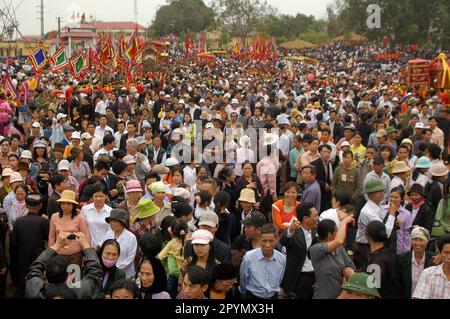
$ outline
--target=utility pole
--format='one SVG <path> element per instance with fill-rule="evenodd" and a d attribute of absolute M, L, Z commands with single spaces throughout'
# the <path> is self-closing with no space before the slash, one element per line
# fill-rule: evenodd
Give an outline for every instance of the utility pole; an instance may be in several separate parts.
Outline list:
<path fill-rule="evenodd" d="M 57 17 L 58 25 L 58 39 L 60 38 L 61 32 L 61 17 Z"/>
<path fill-rule="evenodd" d="M 39 15 L 38 19 L 40 20 L 41 26 L 41 35 L 43 38 L 45 34 L 44 27 L 44 0 L 40 0 L 40 5 L 38 6 L 39 10 L 38 13 Z"/>
<path fill-rule="evenodd" d="M 136 25 L 137 28 L 138 20 L 138 15 L 137 0 L 134 0 L 134 21 Z"/>

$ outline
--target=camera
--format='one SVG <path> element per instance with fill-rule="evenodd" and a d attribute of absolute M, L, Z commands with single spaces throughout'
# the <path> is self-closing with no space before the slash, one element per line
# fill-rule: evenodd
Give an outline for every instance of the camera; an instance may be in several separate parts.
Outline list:
<path fill-rule="evenodd" d="M 75 234 L 71 234 L 66 238 L 69 240 L 76 240 L 76 238 L 77 238 Z"/>

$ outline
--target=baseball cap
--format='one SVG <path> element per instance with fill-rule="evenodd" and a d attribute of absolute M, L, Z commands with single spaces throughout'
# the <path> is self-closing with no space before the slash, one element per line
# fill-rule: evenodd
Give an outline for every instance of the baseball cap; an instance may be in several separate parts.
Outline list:
<path fill-rule="evenodd" d="M 377 131 L 376 136 L 377 137 L 383 137 L 387 135 L 387 134 L 386 130 L 382 129 L 381 129 Z"/>
<path fill-rule="evenodd" d="M 81 139 L 80 132 L 74 132 L 71 134 L 71 138 L 74 139 Z"/>
<path fill-rule="evenodd" d="M 192 239 L 191 243 L 194 244 L 209 244 L 214 238 L 210 231 L 204 230 L 196 230 L 192 235 Z"/>
<path fill-rule="evenodd" d="M 58 171 L 69 170 L 70 164 L 67 160 L 61 160 L 58 164 Z"/>
<path fill-rule="evenodd" d="M 21 155 L 20 159 L 27 159 L 32 160 L 32 155 L 30 151 L 28 150 L 24 150 Z"/>
<path fill-rule="evenodd" d="M 242 224 L 246 226 L 250 226 L 261 227 L 267 223 L 265 216 L 261 213 L 257 211 L 253 211 L 248 217 L 241 221 Z"/>
<path fill-rule="evenodd" d="M 59 120 L 63 118 L 67 118 L 67 115 L 62 113 L 58 113 L 60 114 L 57 114 L 56 118 L 58 119 L 56 120 Z"/>
<path fill-rule="evenodd" d="M 416 122 L 415 128 L 418 129 L 424 129 L 425 127 L 424 123 L 420 122 L 418 122 L 417 124 Z"/>
<path fill-rule="evenodd" d="M 81 137 L 82 140 L 88 140 L 93 138 L 93 137 L 90 133 L 86 132 L 82 134 Z"/>
<path fill-rule="evenodd" d="M 39 122 L 33 122 L 32 127 L 35 128 L 41 128 L 41 126 Z"/>
<path fill-rule="evenodd" d="M 202 216 L 200 217 L 198 225 L 201 226 L 203 225 L 211 227 L 215 227 L 219 224 L 219 220 L 218 215 L 214 212 L 209 210 L 205 212 L 204 212 Z"/>

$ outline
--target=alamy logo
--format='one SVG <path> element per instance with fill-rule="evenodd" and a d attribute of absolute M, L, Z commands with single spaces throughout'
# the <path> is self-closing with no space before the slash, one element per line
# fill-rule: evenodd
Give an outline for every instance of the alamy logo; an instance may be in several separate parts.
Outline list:
<path fill-rule="evenodd" d="M 75 264 L 70 264 L 67 268 L 68 277 L 67 282 L 67 287 L 70 288 L 81 288 L 81 269 L 79 265 Z"/>
<path fill-rule="evenodd" d="M 376 264 L 372 264 L 367 267 L 367 273 L 371 273 L 367 280 L 367 284 L 368 288 L 373 289 L 373 288 L 380 289 L 381 287 L 381 269 L 379 265 Z"/>
<path fill-rule="evenodd" d="M 367 19 L 366 24 L 369 29 L 377 29 L 381 28 L 381 7 L 376 4 L 372 4 L 367 7 L 367 12 L 369 15 Z"/>

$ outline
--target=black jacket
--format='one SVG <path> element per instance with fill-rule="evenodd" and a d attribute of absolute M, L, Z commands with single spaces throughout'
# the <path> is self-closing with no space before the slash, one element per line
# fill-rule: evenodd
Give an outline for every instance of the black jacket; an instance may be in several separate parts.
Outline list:
<path fill-rule="evenodd" d="M 325 167 L 323 162 L 321 158 L 318 159 L 313 161 L 312 160 L 311 165 L 315 168 L 316 174 L 316 179 L 320 186 L 322 194 L 321 195 L 321 210 L 322 212 L 330 208 L 331 208 L 331 204 L 332 194 L 331 189 L 328 191 L 325 190 L 325 184 L 328 184 L 331 188 L 331 180 L 330 175 L 333 171 L 332 163 L 328 163 L 329 172 L 328 170 L 328 176 L 326 176 Z"/>
<path fill-rule="evenodd" d="M 380 277 L 380 287 L 378 291 L 382 299 L 398 299 L 399 297 L 398 283 L 397 280 L 395 262 L 395 254 L 387 248 L 383 247 L 383 248 L 377 250 L 370 254 L 369 255 L 366 262 L 363 266 L 362 269 L 366 270 L 366 272 L 371 274 L 374 270 L 374 266 L 378 266 L 381 272 Z"/>
<path fill-rule="evenodd" d="M 163 158 L 166 151 L 164 148 L 160 147 L 157 158 L 156 164 L 163 164 L 162 161 Z M 152 146 L 150 147 L 149 147 L 147 151 L 148 151 L 148 157 L 150 164 L 153 160 L 155 151 L 153 146 Z"/>
<path fill-rule="evenodd" d="M 49 224 L 48 220 L 34 213 L 29 213 L 28 215 L 18 218 L 14 224 L 12 235 L 10 250 L 11 252 L 11 262 L 10 267 L 12 281 L 22 289 L 24 288 L 24 281 L 29 269 L 29 268 L 34 261 L 45 249 L 45 243 L 48 239 L 49 229 Z"/>
<path fill-rule="evenodd" d="M 292 237 L 289 238 L 287 235 L 288 229 L 285 230 L 280 240 L 280 244 L 286 247 L 287 256 L 285 273 L 282 281 L 281 286 L 287 293 L 291 293 L 295 292 L 295 289 L 299 279 L 300 273 L 305 261 L 308 254 L 306 239 L 302 228 L 294 233 Z M 312 234 L 312 240 L 311 247 L 317 242 L 317 236 L 315 231 L 313 229 Z"/>
<path fill-rule="evenodd" d="M 412 251 L 399 255 L 397 255 L 396 260 L 397 275 L 400 295 L 400 298 L 405 299 L 411 299 L 412 291 Z M 428 268 L 433 266 L 433 262 L 432 257 L 433 259 L 434 254 L 428 251 L 425 254 L 425 262 L 424 269 Z"/>
<path fill-rule="evenodd" d="M 426 200 L 425 200 L 432 209 L 435 214 L 439 203 L 442 198 L 442 191 L 438 181 L 431 179 L 427 184 L 424 189 L 426 196 Z"/>
<path fill-rule="evenodd" d="M 212 241 L 213 251 L 214 249 L 215 258 L 221 263 L 227 262 L 231 262 L 231 256 L 230 247 L 216 238 Z M 184 257 L 185 259 L 190 256 L 192 256 L 193 248 L 191 241 L 187 241 L 185 245 L 184 253 Z"/>
<path fill-rule="evenodd" d="M 48 199 L 47 214 L 50 220 L 52 214 L 56 213 L 60 211 L 60 207 L 57 201 L 58 200 L 59 200 L 61 196 L 57 193 L 54 190 L 53 192 Z"/>
<path fill-rule="evenodd" d="M 425 202 L 425 203 L 421 205 L 414 220 L 412 224 L 413 226 L 416 225 L 423 227 L 429 230 L 431 234 L 435 215 L 435 211 Z M 412 213 L 413 207 L 412 208 L 412 203 L 409 203 L 404 207 Z"/>
<path fill-rule="evenodd" d="M 78 299 L 90 299 L 95 298 L 101 286 L 103 278 L 103 272 L 95 250 L 91 248 L 83 250 L 83 254 L 85 259 L 83 276 L 80 284 L 80 288 L 74 288 L 77 295 Z M 57 254 L 53 249 L 48 248 L 37 258 L 31 266 L 28 274 L 26 277 L 26 298 L 31 299 L 46 299 L 46 290 L 48 286 L 53 284 L 47 283 L 44 277 L 45 266 L 49 259 L 57 255 Z M 64 283 L 59 285 L 65 285 Z"/>

